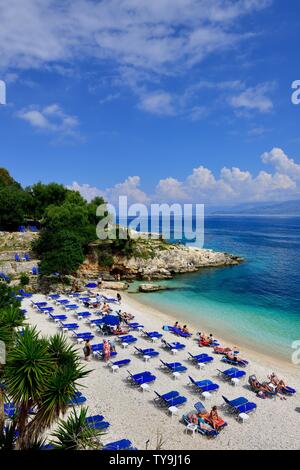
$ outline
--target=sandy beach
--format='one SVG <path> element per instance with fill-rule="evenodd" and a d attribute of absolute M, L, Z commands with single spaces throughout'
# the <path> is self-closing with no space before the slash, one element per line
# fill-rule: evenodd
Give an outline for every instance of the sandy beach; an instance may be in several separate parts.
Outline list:
<path fill-rule="evenodd" d="M 179 340 L 187 345 L 184 351 L 179 351 L 175 357 L 162 347 L 160 341 L 153 345 L 138 332 L 132 332 L 138 339 L 136 346 L 141 348 L 154 347 L 159 353 L 159 357 L 150 359 L 148 363 L 134 354 L 134 346 L 130 344 L 126 350 L 117 345 L 117 359 L 132 359 L 128 368 L 133 374 L 149 370 L 158 378 L 150 386 L 150 390 L 144 392 L 131 386 L 126 379 L 128 375 L 126 368 L 120 368 L 116 374 L 101 361 L 93 359 L 86 366 L 93 371 L 82 382 L 82 392 L 86 396 L 89 415 L 102 414 L 111 425 L 103 439 L 104 443 L 124 438 L 129 438 L 138 449 L 156 449 L 158 441 L 162 441 L 161 450 L 181 449 L 185 450 L 200 449 L 300 449 L 300 414 L 297 409 L 300 405 L 298 395 L 284 399 L 260 399 L 248 388 L 248 378 L 250 374 L 256 374 L 259 381 L 267 380 L 267 375 L 274 371 L 292 387 L 300 390 L 299 366 L 285 363 L 243 348 L 237 337 L 235 344 L 229 344 L 218 338 L 222 346 L 239 346 L 240 356 L 250 361 L 246 369 L 247 376 L 235 386 L 223 381 L 216 369 L 226 370 L 229 366 L 221 362 L 222 356 L 214 354 L 210 348 L 200 348 L 194 338 Z M 182 415 L 192 410 L 194 403 L 202 401 L 209 410 L 213 405 L 217 405 L 221 416 L 227 421 L 228 425 L 216 439 L 208 439 L 198 433 L 194 436 L 185 433 L 185 426 L 180 420 Z M 165 339 L 171 342 L 179 339 L 169 332 L 162 331 L 162 326 L 180 320 L 141 303 L 129 294 L 122 294 L 121 310 L 134 314 L 136 320 L 145 326 L 145 330 L 163 332 Z M 249 415 L 249 419 L 243 424 L 223 406 L 222 394 L 231 399 L 244 396 L 257 404 L 257 410 Z M 186 404 L 180 408 L 178 416 L 171 417 L 166 410 L 154 404 L 154 390 L 162 394 L 175 389 L 188 399 Z M 58 331 L 57 325 L 31 307 L 31 299 L 25 299 L 22 304 L 28 313 L 28 323 L 35 325 L 42 335 L 52 335 Z M 206 401 L 188 385 L 190 375 L 196 380 L 210 379 L 221 387 Z M 189 368 L 176 381 L 160 367 L 160 359 L 169 362 L 178 361 Z M 200 370 L 188 360 L 188 352 L 195 354 L 206 352 L 214 356 L 214 361 Z M 90 327 L 81 319 L 79 332 L 89 331 Z M 91 344 L 101 343 L 104 338 L 97 333 Z M 46 299 L 41 295 L 34 295 L 32 301 L 38 301 Z M 115 292 L 101 291 L 105 295 L 115 296 Z M 65 313 L 60 307 L 56 306 L 55 313 Z M 197 325 L 190 325 L 192 332 L 197 333 Z M 68 318 L 75 321 L 75 315 L 69 313 Z M 78 351 L 83 356 L 82 345 L 78 345 Z M 70 342 L 76 344 L 69 333 Z"/>

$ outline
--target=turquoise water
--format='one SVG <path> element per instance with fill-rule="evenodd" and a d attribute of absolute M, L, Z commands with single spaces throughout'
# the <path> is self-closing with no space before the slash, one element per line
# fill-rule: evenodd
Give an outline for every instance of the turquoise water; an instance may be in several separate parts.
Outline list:
<path fill-rule="evenodd" d="M 137 294 L 138 299 L 155 307 L 172 313 L 179 318 L 189 321 L 206 331 L 221 335 L 225 338 L 237 344 L 241 343 L 253 349 L 289 360 L 293 351 L 292 342 L 300 338 L 300 218 L 242 217 L 207 217 L 205 221 L 205 247 L 228 252 L 246 257 L 245 263 L 239 266 L 220 268 L 208 268 L 196 273 L 177 276 L 174 280 L 162 282 L 175 289 L 149 294 Z"/>

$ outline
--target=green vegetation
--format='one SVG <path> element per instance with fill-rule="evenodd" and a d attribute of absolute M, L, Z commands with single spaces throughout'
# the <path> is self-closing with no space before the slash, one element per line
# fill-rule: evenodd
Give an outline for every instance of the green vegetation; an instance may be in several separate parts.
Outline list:
<path fill-rule="evenodd" d="M 54 273 L 58 273 L 63 276 L 75 272 L 83 261 L 88 244 L 96 238 L 96 225 L 100 219 L 95 213 L 98 206 L 105 203 L 101 196 L 88 203 L 77 191 L 72 191 L 57 183 L 43 184 L 39 182 L 30 187 L 23 189 L 19 183 L 15 182 L 6 169 L 0 169 L 0 229 L 10 231 L 17 230 L 19 225 L 25 225 L 27 221 L 34 221 L 41 226 L 40 237 L 33 242 L 33 249 L 41 260 L 40 271 L 42 275 L 50 275 Z"/>
<path fill-rule="evenodd" d="M 58 429 L 52 436 L 56 438 L 55 447 L 62 449 L 89 449 L 101 446 L 99 439 L 99 432 L 87 428 L 85 421 L 87 410 L 83 410 L 78 414 L 73 411 L 66 421 L 60 420 L 68 409 L 70 401 L 78 390 L 80 380 L 88 375 L 89 371 L 85 370 L 80 364 L 80 359 L 75 348 L 68 344 L 66 337 L 62 334 L 58 334 L 49 338 L 40 337 L 35 328 L 23 325 L 24 317 L 21 312 L 19 302 L 12 296 L 13 292 L 8 286 L 0 284 L 0 340 L 5 342 L 6 350 L 6 364 L 0 364 L 0 449 L 10 450 L 17 449 L 39 449 L 44 443 L 44 433 L 49 431 L 58 422 Z M 14 403 L 16 411 L 9 424 L 5 426 L 4 402 Z M 22 334 L 17 330 L 23 326 Z"/>
<path fill-rule="evenodd" d="M 24 287 L 29 284 L 29 276 L 25 273 L 21 273 L 20 278 L 20 284 L 23 288 Z"/>

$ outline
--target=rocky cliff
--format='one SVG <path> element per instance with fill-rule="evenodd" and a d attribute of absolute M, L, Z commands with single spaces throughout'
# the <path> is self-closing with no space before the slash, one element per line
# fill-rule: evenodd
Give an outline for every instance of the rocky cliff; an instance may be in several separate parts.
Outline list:
<path fill-rule="evenodd" d="M 123 279 L 139 279 L 143 280 L 170 279 L 176 274 L 194 272 L 206 267 L 229 266 L 240 264 L 243 260 L 242 258 L 221 252 L 217 252 L 206 249 L 187 247 L 183 245 L 174 245 L 159 241 L 143 241 L 139 242 L 139 250 L 137 250 L 137 255 L 129 257 L 121 255 L 113 255 L 109 266 L 102 263 L 102 251 L 97 243 L 91 244 L 89 252 L 85 261 L 80 270 L 81 274 L 88 276 L 95 276 L 102 272 L 104 276 L 120 274 Z"/>

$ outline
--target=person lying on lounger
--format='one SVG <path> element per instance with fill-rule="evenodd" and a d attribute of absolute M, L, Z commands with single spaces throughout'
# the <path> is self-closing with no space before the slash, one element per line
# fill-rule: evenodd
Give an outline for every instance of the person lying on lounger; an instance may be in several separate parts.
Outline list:
<path fill-rule="evenodd" d="M 188 325 L 184 325 L 181 331 L 184 333 L 189 334 L 190 334 L 188 329 L 187 326 Z"/>
<path fill-rule="evenodd" d="M 102 310 L 103 313 L 108 313 L 110 311 L 110 307 L 105 301 L 104 304 L 101 310 Z"/>
<path fill-rule="evenodd" d="M 282 390 L 286 388 L 286 385 L 284 381 L 284 380 L 278 378 L 278 377 L 273 371 L 272 374 L 269 376 L 268 377 L 271 382 L 274 386 L 276 386 L 278 392 L 284 391 Z"/>
<path fill-rule="evenodd" d="M 232 352 L 228 352 L 225 356 L 227 359 L 233 361 L 237 363 L 242 363 L 245 361 L 242 359 L 238 358 L 238 356 Z"/>
<path fill-rule="evenodd" d="M 274 392 L 274 391 L 269 385 L 265 383 L 261 383 L 257 380 L 255 376 L 253 376 L 251 380 L 252 387 L 256 390 L 263 392 Z"/>
<path fill-rule="evenodd" d="M 217 429 L 224 425 L 225 421 L 218 415 L 217 406 L 213 406 L 209 414 L 206 418 L 209 423 L 214 429 L 219 430 Z"/>
<path fill-rule="evenodd" d="M 211 426 L 207 423 L 205 421 L 202 417 L 196 414 L 190 414 L 188 417 L 190 423 L 193 424 L 198 425 L 202 430 L 211 431 L 213 430 L 212 426 Z"/>
<path fill-rule="evenodd" d="M 180 326 L 178 321 L 176 321 L 174 325 L 174 329 L 175 328 L 181 329 L 181 326 Z"/>

